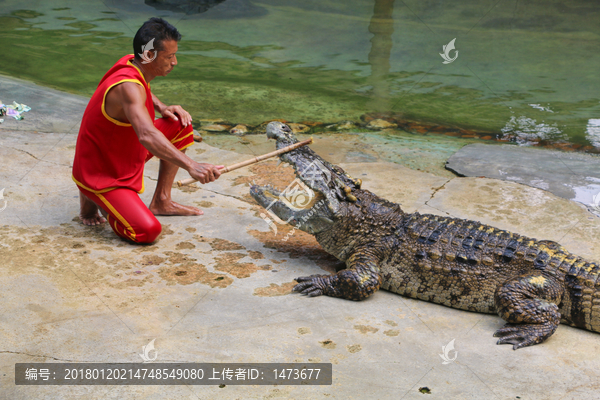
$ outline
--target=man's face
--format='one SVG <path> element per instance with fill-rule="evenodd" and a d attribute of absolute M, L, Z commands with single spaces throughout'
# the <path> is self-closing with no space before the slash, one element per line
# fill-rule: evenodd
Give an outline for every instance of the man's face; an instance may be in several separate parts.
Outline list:
<path fill-rule="evenodd" d="M 173 40 L 166 40 L 162 42 L 163 50 L 158 51 L 157 58 L 152 62 L 148 64 L 151 66 L 153 71 L 156 76 L 165 76 L 174 69 L 174 67 L 177 63 L 176 53 L 178 49 L 178 45 L 177 41 Z"/>

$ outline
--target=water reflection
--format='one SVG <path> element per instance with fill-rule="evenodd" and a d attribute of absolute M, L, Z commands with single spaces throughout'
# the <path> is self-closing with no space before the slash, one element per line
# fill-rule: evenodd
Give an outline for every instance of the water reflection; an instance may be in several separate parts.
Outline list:
<path fill-rule="evenodd" d="M 186 14 L 192 14 L 203 13 L 212 7 L 225 1 L 226 0 L 145 0 L 145 3 L 159 10 L 167 10 L 175 12 L 182 12 Z"/>
<path fill-rule="evenodd" d="M 225 19 L 240 18 L 247 18 L 265 15 L 268 13 L 266 9 L 262 7 L 254 5 L 250 0 L 145 0 L 145 4 L 150 6 L 158 10 L 166 10 L 178 13 L 183 13 L 188 15 L 201 14 L 213 9 L 207 16 L 210 18 L 221 18 Z"/>
<path fill-rule="evenodd" d="M 568 137 L 559 129 L 556 123 L 552 124 L 542 122 L 537 124 L 537 120 L 523 116 L 516 117 L 512 115 L 510 119 L 501 130 L 503 134 L 503 139 L 514 141 L 521 145 L 530 145 L 539 143 L 541 141 L 553 141 L 557 142 L 562 141 L 567 141 Z"/>
<path fill-rule="evenodd" d="M 589 119 L 587 126 L 586 133 L 586 138 L 594 147 L 600 148 L 600 119 Z"/>
<path fill-rule="evenodd" d="M 390 84 L 388 79 L 390 71 L 390 56 L 393 43 L 392 36 L 394 29 L 393 13 L 395 0 L 375 0 L 373 15 L 370 21 L 369 30 L 373 35 L 371 39 L 371 49 L 368 58 L 369 63 L 371 67 L 371 73 L 369 82 L 372 87 L 372 94 L 370 102 L 368 104 L 369 108 L 375 111 L 386 111 L 390 110 Z"/>

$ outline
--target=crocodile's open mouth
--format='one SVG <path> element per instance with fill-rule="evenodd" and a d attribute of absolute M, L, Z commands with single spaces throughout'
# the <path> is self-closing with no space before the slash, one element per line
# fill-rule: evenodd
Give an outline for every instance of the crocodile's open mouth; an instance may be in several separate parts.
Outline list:
<path fill-rule="evenodd" d="M 357 201 L 351 191 L 360 188 L 360 181 L 352 179 L 340 168 L 324 160 L 306 145 L 281 155 L 280 159 L 294 168 L 296 179 L 281 191 L 270 186 L 251 185 L 250 194 L 279 223 L 287 222 L 307 232 L 314 234 L 326 229 L 332 224 L 335 216 L 339 211 L 341 203 L 345 201 Z M 298 142 L 288 125 L 275 121 L 268 124 L 267 129 L 267 137 L 277 140 L 277 150 Z"/>

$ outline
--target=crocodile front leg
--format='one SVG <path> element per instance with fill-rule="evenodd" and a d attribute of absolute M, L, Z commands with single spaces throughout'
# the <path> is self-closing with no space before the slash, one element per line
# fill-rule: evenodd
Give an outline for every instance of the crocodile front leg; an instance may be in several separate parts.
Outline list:
<path fill-rule="evenodd" d="M 350 256 L 346 262 L 347 269 L 340 271 L 334 275 L 314 275 L 306 277 L 301 277 L 296 279 L 298 283 L 293 290 L 309 296 L 310 297 L 324 295 L 352 300 L 362 300 L 370 296 L 380 288 L 381 282 L 381 278 L 379 268 L 379 258 L 371 252 L 366 250 L 359 250 Z"/>
<path fill-rule="evenodd" d="M 497 289 L 495 296 L 495 302 L 499 314 L 508 324 L 495 332 L 494 336 L 501 337 L 496 344 L 513 344 L 513 350 L 523 347 L 534 345 L 543 342 L 555 332 L 560 322 L 560 315 L 558 305 L 562 298 L 564 289 L 554 278 L 546 277 L 539 273 L 518 276 L 509 280 Z"/>

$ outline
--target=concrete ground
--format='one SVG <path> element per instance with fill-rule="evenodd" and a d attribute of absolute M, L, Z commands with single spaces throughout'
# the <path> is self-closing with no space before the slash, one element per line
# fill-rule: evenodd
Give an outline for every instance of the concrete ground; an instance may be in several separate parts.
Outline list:
<path fill-rule="evenodd" d="M 164 231 L 154 245 L 136 246 L 116 238 L 108 226 L 86 227 L 78 222 L 78 192 L 70 177 L 78 123 L 86 99 L 49 91 L 21 81 L 1 79 L 0 99 L 23 102 L 33 107 L 23 121 L 7 121 L 0 126 L 0 190 L 5 187 L 0 214 L 0 399 L 251 399 L 274 398 L 317 399 L 595 399 L 600 389 L 600 334 L 563 326 L 545 343 L 513 352 L 510 346 L 497 346 L 492 332 L 504 325 L 500 317 L 456 310 L 383 291 L 360 303 L 326 297 L 308 298 L 290 292 L 295 277 L 333 271 L 338 264 L 307 235 L 279 226 L 276 236 L 259 215 L 260 210 L 248 196 L 248 181 L 291 183 L 291 170 L 268 163 L 235 171 L 210 184 L 172 190 L 175 201 L 203 207 L 205 214 L 199 217 L 159 217 Z M 577 204 L 536 188 L 492 179 L 439 177 L 386 162 L 353 162 L 342 149 L 334 159 L 352 175 L 363 179 L 366 188 L 383 197 L 401 203 L 405 211 L 449 215 L 476 220 L 533 237 L 559 241 L 571 251 L 593 259 L 600 259 L 600 220 Z M 158 362 L 332 362 L 334 383 L 329 386 L 14 386 L 14 367 L 18 362 L 140 362 L 141 348 L 154 338 Z M 201 143 L 191 147 L 188 154 L 200 161 L 229 164 L 249 157 Z M 148 204 L 156 182 L 158 163 L 155 159 L 146 165 L 146 191 L 141 197 Z M 456 360 L 442 365 L 442 347 L 454 340 Z M 51 98 L 63 101 L 62 117 L 52 103 Z M 318 140 L 311 148 L 321 154 Z M 188 177 L 181 171 L 177 179 Z"/>

